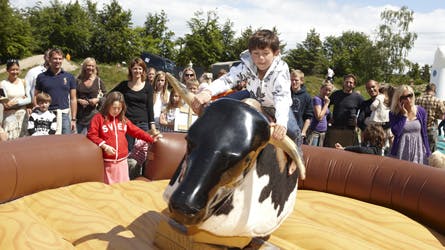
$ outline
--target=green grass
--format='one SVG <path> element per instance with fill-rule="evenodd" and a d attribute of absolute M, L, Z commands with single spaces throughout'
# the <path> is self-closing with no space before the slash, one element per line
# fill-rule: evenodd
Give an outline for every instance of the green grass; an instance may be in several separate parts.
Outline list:
<path fill-rule="evenodd" d="M 116 65 L 106 64 L 98 64 L 97 66 L 98 68 L 99 76 L 105 84 L 107 91 L 111 90 L 114 87 L 120 82 L 127 79 L 128 69 L 127 67 L 123 67 L 119 65 L 115 64 Z M 71 62 L 78 66 L 76 70 L 69 72 L 73 74 L 76 78 L 80 72 L 81 66 L 80 68 L 81 61 L 79 62 Z"/>
<path fill-rule="evenodd" d="M 305 79 L 304 84 L 306 87 L 307 92 L 312 96 L 315 96 L 319 94 L 320 87 L 324 79 L 324 76 L 318 76 L 314 75 L 316 76 L 305 76 L 304 81 Z M 369 97 L 369 96 L 364 85 L 365 84 L 358 86 L 354 89 L 360 92 L 360 94 L 366 99 L 370 98 Z M 335 79 L 334 85 L 336 90 L 342 89 L 342 79 Z"/>
<path fill-rule="evenodd" d="M 99 72 L 99 76 L 104 82 L 106 86 L 107 91 L 109 91 L 110 90 L 120 82 L 128 79 L 128 68 L 126 67 L 120 67 L 116 65 L 108 65 L 100 64 L 99 66 L 98 64 Z"/>

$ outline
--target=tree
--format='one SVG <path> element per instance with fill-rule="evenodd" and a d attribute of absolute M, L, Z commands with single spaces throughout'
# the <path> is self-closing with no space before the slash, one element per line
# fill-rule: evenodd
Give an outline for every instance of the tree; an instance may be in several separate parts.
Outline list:
<path fill-rule="evenodd" d="M 420 80 L 421 78 L 424 82 L 428 83 L 430 82 L 431 72 L 431 66 L 427 64 L 426 64 L 421 68 L 420 73 Z"/>
<path fill-rule="evenodd" d="M 310 75 L 323 72 L 327 66 L 325 62 L 324 57 L 322 53 L 322 43 L 319 34 L 315 32 L 315 29 L 311 29 L 307 35 L 305 40 L 301 43 L 297 43 L 296 49 L 292 49 L 288 51 L 284 59 L 288 64 L 290 68 L 299 69 Z"/>
<path fill-rule="evenodd" d="M 166 14 L 163 9 L 160 13 L 150 14 L 148 15 L 144 24 L 144 29 L 143 36 L 145 36 L 144 41 L 150 45 L 154 45 L 154 48 L 149 47 L 144 50 L 154 53 L 159 54 L 164 57 L 169 58 L 174 58 L 176 55 L 174 47 L 175 44 L 173 40 L 174 32 L 169 30 L 167 26 L 168 19 Z"/>
<path fill-rule="evenodd" d="M 92 39 L 92 48 L 96 53 L 96 58 L 100 61 L 109 63 L 112 62 L 117 62 L 130 59 L 132 57 L 139 56 L 141 52 L 140 47 L 141 42 L 135 31 L 131 29 L 131 12 L 123 10 L 116 0 L 113 0 L 110 4 L 105 6 L 105 8 L 98 13 L 98 18 L 97 29 L 96 29 Z"/>
<path fill-rule="evenodd" d="M 218 23 L 218 17 L 215 11 L 209 11 L 205 14 L 201 11 L 196 11 L 192 19 L 187 22 L 192 34 L 186 34 L 184 38 L 180 40 L 180 50 L 177 59 L 178 65 L 187 65 L 190 61 L 196 65 L 201 66 L 207 69 L 212 64 L 216 62 L 221 58 L 223 58 L 224 54 L 223 34 Z"/>
<path fill-rule="evenodd" d="M 0 28 L 0 61 L 4 62 L 5 61 L 10 58 L 21 58 L 30 55 L 34 45 L 31 33 L 31 29 L 29 23 L 21 15 L 18 11 L 11 8 L 8 1 L 2 0 L 0 3 Z"/>
<path fill-rule="evenodd" d="M 326 38 L 323 44 L 323 48 L 326 59 L 332 67 L 333 66 L 337 76 L 340 76 L 352 73 L 356 75 L 362 82 L 371 79 L 380 80 L 382 74 L 378 64 L 379 56 L 374 45 L 367 35 L 361 32 L 347 31 L 349 32 L 343 32 L 341 36 L 339 37 L 330 36 Z"/>
<path fill-rule="evenodd" d="M 421 76 L 420 65 L 417 63 L 415 63 L 411 65 L 410 69 L 407 73 L 408 76 L 413 79 L 419 79 Z"/>
<path fill-rule="evenodd" d="M 232 45 L 233 60 L 237 60 L 239 59 L 239 55 L 248 48 L 248 42 L 249 38 L 253 35 L 254 31 L 251 26 L 249 26 L 243 31 L 241 33 L 240 37 L 236 38 L 235 39 Z"/>
<path fill-rule="evenodd" d="M 239 53 L 237 54 L 235 50 L 233 49 L 234 45 L 234 40 L 235 32 L 233 29 L 233 24 L 234 23 L 229 20 L 227 20 L 224 24 L 221 32 L 222 32 L 224 51 L 222 58 L 219 59 L 219 61 L 230 61 L 237 60 Z"/>
<path fill-rule="evenodd" d="M 50 7 L 45 7 L 38 5 L 28 9 L 27 14 L 28 19 L 31 24 L 32 28 L 32 35 L 37 43 L 38 48 L 36 52 L 40 52 L 44 51 L 49 48 L 57 47 L 65 50 L 64 42 L 65 38 L 63 34 L 66 26 L 65 22 L 64 13 L 64 6 L 56 0 L 56 1 L 50 3 Z"/>
<path fill-rule="evenodd" d="M 407 66 L 406 59 L 408 52 L 412 49 L 414 42 L 417 38 L 417 34 L 413 32 L 409 32 L 409 26 L 412 21 L 413 23 L 413 11 L 409 10 L 405 5 L 399 11 L 386 10 L 381 13 L 381 19 L 384 23 L 379 26 L 378 32 L 377 47 L 381 54 L 381 60 L 380 64 L 382 65 L 384 74 L 385 80 L 390 81 L 393 74 L 395 73 L 402 74 Z"/>
<path fill-rule="evenodd" d="M 93 21 L 90 17 L 86 9 L 84 8 L 76 1 L 74 4 L 69 3 L 65 6 L 63 14 L 65 21 L 65 27 L 62 33 L 64 37 L 63 46 L 68 54 L 69 53 L 75 57 L 86 57 L 91 56 L 91 41 L 93 34 Z"/>

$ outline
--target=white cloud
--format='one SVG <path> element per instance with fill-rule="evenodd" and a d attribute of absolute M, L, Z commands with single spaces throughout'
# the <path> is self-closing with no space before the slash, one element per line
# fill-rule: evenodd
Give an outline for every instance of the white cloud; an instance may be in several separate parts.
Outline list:
<path fill-rule="evenodd" d="M 234 29 L 238 35 L 249 26 L 253 28 L 271 28 L 275 26 L 281 34 L 280 39 L 287 43 L 288 49 L 303 41 L 310 29 L 314 28 L 320 35 L 322 39 L 331 35 L 337 36 L 346 31 L 356 31 L 363 32 L 374 38 L 375 31 L 380 23 L 380 13 L 386 8 L 397 10 L 399 6 L 391 5 L 369 6 L 353 1 L 344 4 L 334 0 L 324 1 L 320 0 L 304 1 L 282 0 L 266 0 L 262 1 L 250 0 L 246 1 L 228 0 L 223 2 L 214 0 L 202 1 L 193 0 L 183 1 L 174 1 L 154 0 L 146 2 L 138 0 L 117 1 L 126 10 L 131 10 L 134 24 L 141 27 L 149 13 L 158 13 L 163 9 L 166 13 L 169 20 L 168 26 L 178 37 L 190 32 L 187 23 L 193 16 L 195 12 L 199 10 L 206 12 L 212 10 L 216 10 L 222 24 L 228 19 L 234 23 Z M 432 64 L 436 47 L 445 43 L 445 16 L 445 10 L 438 9 L 430 12 L 415 13 L 413 22 L 410 29 L 419 34 L 413 50 L 409 53 L 408 58 L 420 64 Z M 35 6 L 35 0 L 14 0 L 12 5 L 18 7 Z M 102 8 L 104 4 L 109 4 L 110 0 L 97 0 L 98 7 Z M 48 5 L 50 1 L 42 1 L 43 5 Z M 65 3 L 71 0 L 60 0 Z"/>

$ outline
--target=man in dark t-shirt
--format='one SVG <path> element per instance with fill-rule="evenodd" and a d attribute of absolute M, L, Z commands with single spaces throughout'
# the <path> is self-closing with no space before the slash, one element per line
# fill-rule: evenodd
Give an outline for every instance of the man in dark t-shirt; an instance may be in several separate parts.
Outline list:
<path fill-rule="evenodd" d="M 328 147 L 335 147 L 335 143 L 339 143 L 346 146 L 357 145 L 359 141 L 357 131 L 356 133 L 357 117 L 359 114 L 359 108 L 364 99 L 361 95 L 354 91 L 356 84 L 356 78 L 354 74 L 349 74 L 344 77 L 343 88 L 334 92 L 330 97 L 330 106 L 333 105 L 332 117 L 330 122 L 332 125 L 328 128 L 325 145 Z"/>

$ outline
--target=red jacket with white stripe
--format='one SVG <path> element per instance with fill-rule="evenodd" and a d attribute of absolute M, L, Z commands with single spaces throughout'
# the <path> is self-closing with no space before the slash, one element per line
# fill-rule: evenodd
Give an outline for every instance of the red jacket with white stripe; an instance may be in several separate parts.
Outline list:
<path fill-rule="evenodd" d="M 116 150 L 116 155 L 111 155 L 103 153 L 104 161 L 120 161 L 126 159 L 128 155 L 128 144 L 125 136 L 127 133 L 131 136 L 152 143 L 154 140 L 149 134 L 133 124 L 130 120 L 126 119 L 126 124 L 122 123 L 118 118 L 108 115 L 107 121 L 101 113 L 96 113 L 91 121 L 89 131 L 88 129 L 87 138 L 89 139 L 100 147 L 104 144 L 111 146 Z"/>

